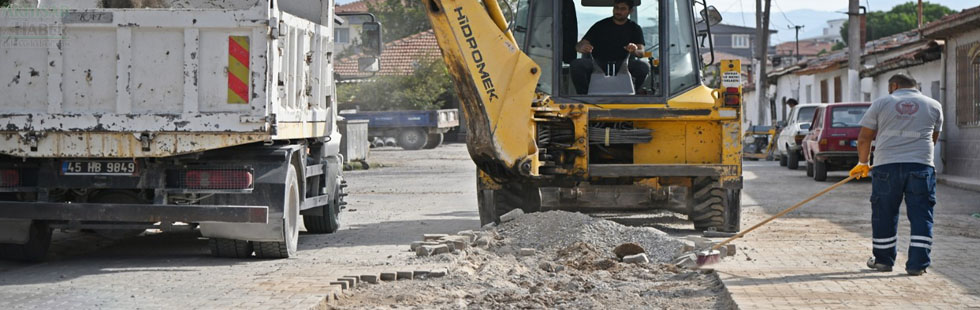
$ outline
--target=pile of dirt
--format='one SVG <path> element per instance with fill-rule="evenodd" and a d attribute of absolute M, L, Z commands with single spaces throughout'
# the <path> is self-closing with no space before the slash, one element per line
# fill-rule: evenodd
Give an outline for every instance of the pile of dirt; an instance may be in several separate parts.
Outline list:
<path fill-rule="evenodd" d="M 413 259 L 429 261 L 450 261 L 449 276 L 437 279 L 389 282 L 359 287 L 346 298 L 330 305 L 331 309 L 375 309 L 380 307 L 396 309 L 696 309 L 732 309 L 737 308 L 715 272 L 708 270 L 687 270 L 663 263 L 673 257 L 681 244 L 663 233 L 649 228 L 626 227 L 613 222 L 568 212 L 546 212 L 529 214 L 490 230 L 490 234 L 496 234 L 495 242 L 487 249 L 473 248 L 458 253 Z M 621 262 L 613 252 L 614 247 L 631 241 L 642 246 L 649 256 L 651 263 L 634 264 Z"/>

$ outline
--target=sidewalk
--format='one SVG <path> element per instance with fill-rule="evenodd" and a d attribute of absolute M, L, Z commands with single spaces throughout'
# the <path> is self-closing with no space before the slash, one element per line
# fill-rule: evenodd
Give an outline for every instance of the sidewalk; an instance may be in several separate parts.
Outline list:
<path fill-rule="evenodd" d="M 944 174 L 937 174 L 937 183 L 946 185 L 952 187 L 973 191 L 980 192 L 980 180 L 971 178 L 950 175 Z"/>
<path fill-rule="evenodd" d="M 871 252 L 870 231 L 870 216 L 820 215 L 821 218 L 799 217 L 777 220 L 737 241 L 738 253 L 734 258 L 727 258 L 720 264 L 714 266 L 741 309 L 951 309 L 980 308 L 980 258 L 980 241 L 975 234 L 963 236 L 957 234 L 958 229 L 937 228 L 935 234 L 937 241 L 932 253 L 933 265 L 924 276 L 910 277 L 903 270 L 908 246 L 908 227 L 904 217 L 899 229 L 899 259 L 893 272 L 882 273 L 869 271 L 864 265 Z M 754 223 L 770 216 L 759 207 L 751 207 L 743 210 L 743 223 Z"/>

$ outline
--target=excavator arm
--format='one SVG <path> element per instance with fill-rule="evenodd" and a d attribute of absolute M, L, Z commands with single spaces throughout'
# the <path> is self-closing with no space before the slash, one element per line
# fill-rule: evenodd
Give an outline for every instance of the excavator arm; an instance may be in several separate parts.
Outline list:
<path fill-rule="evenodd" d="M 535 126 L 532 114 L 532 103 L 536 98 L 535 90 L 541 70 L 527 55 L 522 52 L 508 29 L 507 24 L 496 1 L 462 0 L 423 0 L 436 37 L 459 98 L 466 120 L 468 149 L 472 158 L 480 169 L 495 179 L 506 179 L 538 175 L 538 150 L 535 140 Z"/>

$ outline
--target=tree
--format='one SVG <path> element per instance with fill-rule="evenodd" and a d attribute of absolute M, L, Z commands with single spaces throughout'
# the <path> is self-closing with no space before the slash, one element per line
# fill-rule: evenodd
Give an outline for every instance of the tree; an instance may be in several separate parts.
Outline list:
<path fill-rule="evenodd" d="M 411 75 L 380 76 L 369 82 L 345 84 L 338 85 L 338 101 L 356 105 L 360 110 L 374 111 L 397 110 L 432 110 L 445 107 L 453 97 L 451 81 L 447 70 L 441 59 L 419 62 Z"/>
<path fill-rule="evenodd" d="M 894 7 L 888 12 L 879 11 L 869 12 L 866 20 L 867 34 L 866 36 L 868 41 L 874 40 L 915 29 L 917 28 L 918 5 L 917 2 L 908 2 Z M 937 20 L 942 17 L 949 14 L 955 13 L 955 11 L 945 6 L 928 2 L 923 2 L 923 22 L 926 23 Z M 845 22 L 841 32 L 845 45 L 848 40 L 848 32 L 849 22 Z"/>
<path fill-rule="evenodd" d="M 421 2 L 416 0 L 382 0 L 376 3 L 368 2 L 368 12 L 375 15 L 384 27 L 382 36 L 383 42 L 388 43 L 432 28 L 431 27 Z"/>
<path fill-rule="evenodd" d="M 0 0 L 0 7 L 6 7 L 10 4 L 10 0 Z"/>

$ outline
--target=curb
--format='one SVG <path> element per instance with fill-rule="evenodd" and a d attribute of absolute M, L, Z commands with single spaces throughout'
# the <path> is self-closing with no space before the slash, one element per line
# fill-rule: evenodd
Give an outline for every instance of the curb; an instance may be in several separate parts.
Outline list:
<path fill-rule="evenodd" d="M 961 189 L 968 190 L 976 192 L 980 192 L 980 180 L 969 178 L 956 176 L 952 176 L 943 174 L 936 174 L 937 183 L 956 188 Z"/>

